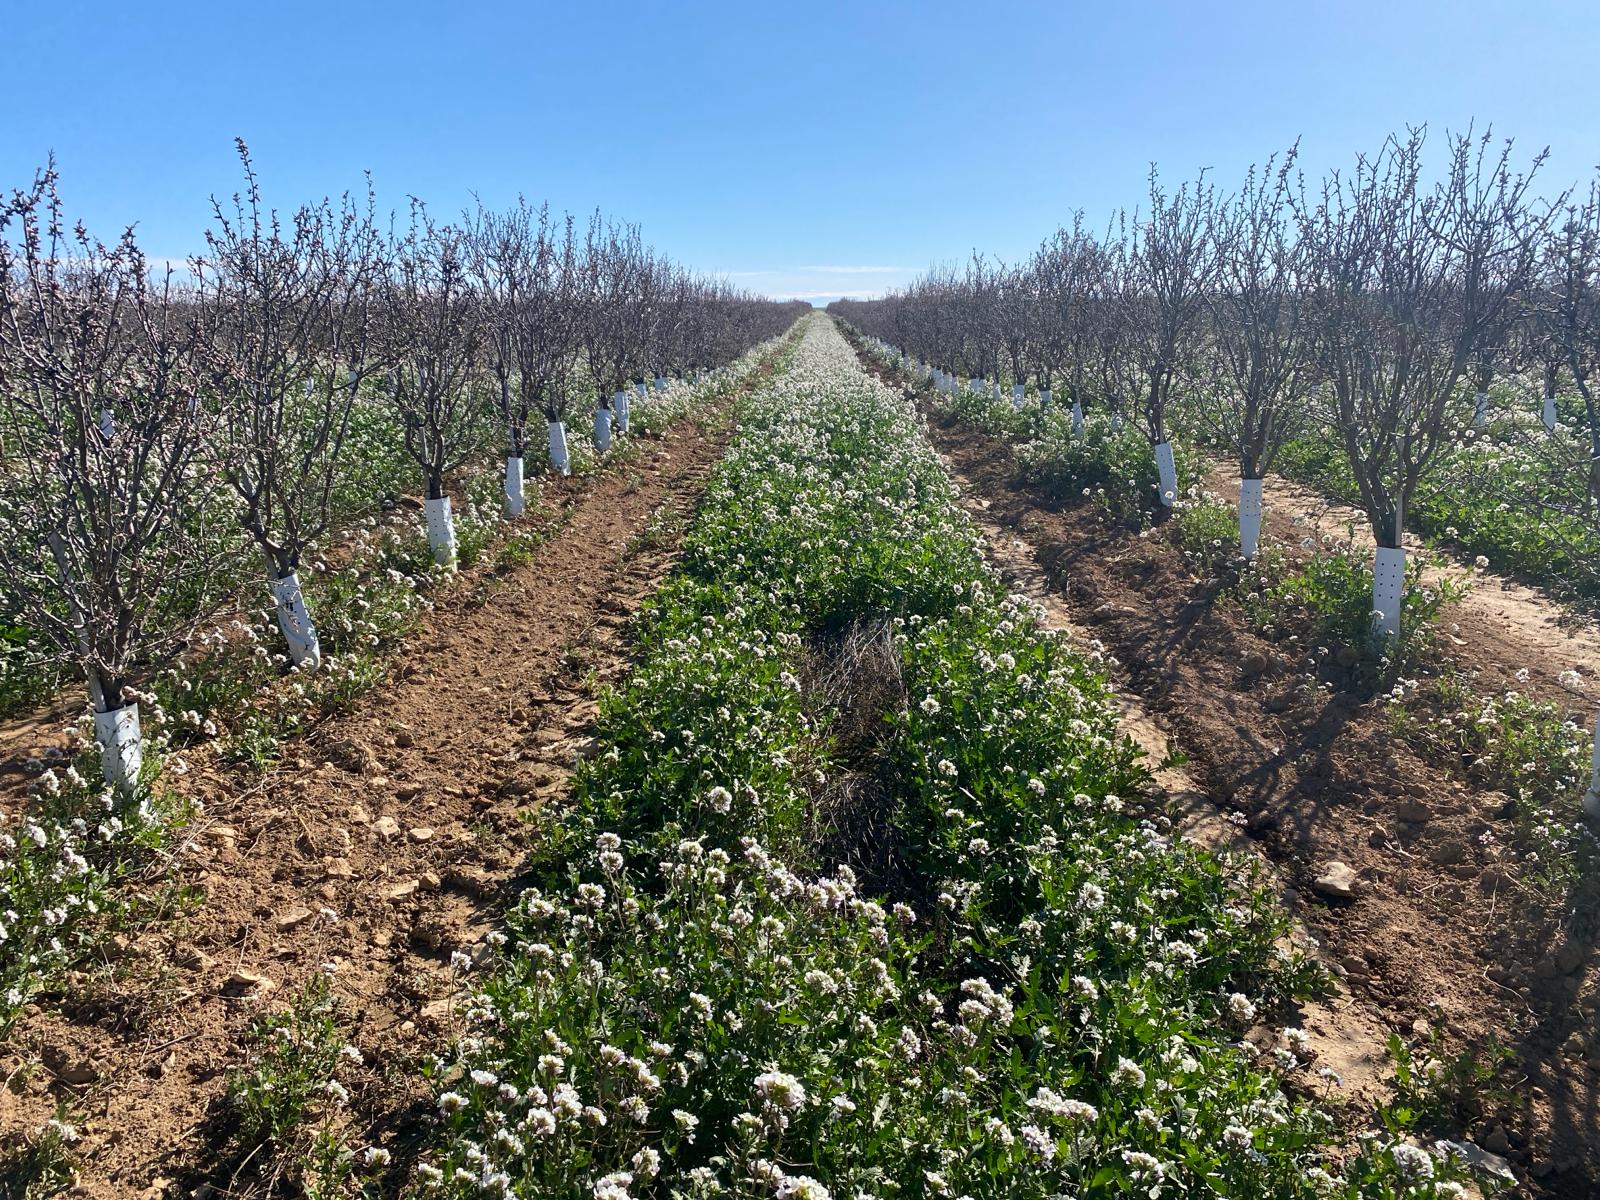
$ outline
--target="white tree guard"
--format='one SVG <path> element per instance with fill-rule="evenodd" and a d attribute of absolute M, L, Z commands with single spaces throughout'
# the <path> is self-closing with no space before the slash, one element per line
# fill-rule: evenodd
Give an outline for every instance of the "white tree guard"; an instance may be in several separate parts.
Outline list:
<path fill-rule="evenodd" d="M 1081 400 L 1075 397 L 1072 404 L 1072 428 L 1074 436 L 1083 434 L 1085 420 Z"/>
<path fill-rule="evenodd" d="M 1547 432 L 1554 433 L 1557 422 L 1556 400 L 1554 395 L 1546 395 L 1543 400 L 1542 422 Z"/>
<path fill-rule="evenodd" d="M 667 387 L 667 380 L 665 376 L 659 374 L 654 377 L 654 384 L 656 392 L 664 392 Z"/>
<path fill-rule="evenodd" d="M 594 428 L 594 440 L 597 450 L 603 452 L 608 451 L 611 446 L 611 425 L 613 413 L 611 409 L 603 405 L 599 405 L 596 410 Z"/>
<path fill-rule="evenodd" d="M 570 475 L 570 460 L 564 423 L 558 420 L 551 420 L 548 425 L 548 449 L 551 466 L 563 476 Z"/>
<path fill-rule="evenodd" d="M 452 566 L 456 557 L 455 533 L 449 496 L 426 499 L 425 512 L 429 542 L 435 562 L 442 566 Z"/>
<path fill-rule="evenodd" d="M 1039 394 L 1040 403 L 1041 407 L 1048 409 L 1052 402 L 1052 391 L 1048 388 L 1042 388 Z"/>
<path fill-rule="evenodd" d="M 1596 715 L 1595 732 L 1590 785 L 1583 802 L 1584 810 L 1592 817 L 1600 818 L 1600 715 Z"/>
<path fill-rule="evenodd" d="M 1025 397 L 1025 384 L 1017 383 L 1013 385 L 1012 394 L 1012 401 L 1014 409 L 1020 411 L 1024 405 Z"/>
<path fill-rule="evenodd" d="M 1114 412 L 1111 417 L 1111 429 L 1115 432 L 1121 432 L 1124 425 L 1124 418 L 1121 412 Z"/>
<path fill-rule="evenodd" d="M 1241 479 L 1238 514 L 1241 554 L 1247 559 L 1253 558 L 1257 553 L 1262 522 L 1263 502 L 1263 481 L 1258 479 Z"/>
<path fill-rule="evenodd" d="M 1177 497 L 1177 480 L 1172 446 L 1170 442 L 1162 442 L 1154 445 L 1154 455 L 1159 475 L 1159 497 L 1162 504 L 1168 507 L 1173 506 Z"/>
<path fill-rule="evenodd" d="M 1479 391 L 1476 395 L 1476 403 L 1474 419 L 1474 427 L 1480 430 L 1486 427 L 1488 423 L 1489 397 L 1487 392 Z"/>
<path fill-rule="evenodd" d="M 974 376 L 970 376 L 968 386 L 970 391 L 974 393 L 981 393 L 983 381 L 980 377 Z"/>
<path fill-rule="evenodd" d="M 627 433 L 631 416 L 631 396 L 627 389 L 618 391 L 613 397 L 612 407 L 616 422 L 616 428 L 619 433 Z M 639 393 L 641 399 L 645 394 L 641 383 Z"/>
<path fill-rule="evenodd" d="M 514 517 L 524 514 L 525 509 L 524 476 L 524 463 L 522 456 L 507 456 L 503 489 L 505 514 Z"/>
<path fill-rule="evenodd" d="M 291 573 L 272 582 L 271 587 L 275 602 L 277 621 L 288 648 L 291 661 L 315 671 L 321 666 L 320 645 L 317 632 L 304 600 L 297 573 Z"/>
<path fill-rule="evenodd" d="M 102 438 L 108 442 L 113 441 L 115 434 L 115 422 L 114 417 L 109 408 L 102 407 L 100 412 L 99 429 Z"/>
<path fill-rule="evenodd" d="M 94 713 L 96 737 L 101 749 L 102 775 L 107 785 L 120 792 L 131 792 L 138 781 L 142 766 L 142 742 L 138 704 L 130 704 L 115 710 Z"/>
<path fill-rule="evenodd" d="M 1375 631 L 1388 638 L 1395 638 L 1399 633 L 1406 569 L 1406 551 L 1401 547 L 1378 547 L 1375 555 L 1372 611 Z"/>
<path fill-rule="evenodd" d="M 989 383 L 989 395 L 990 399 L 995 400 L 1001 399 L 1001 386 L 998 380 L 994 380 Z"/>

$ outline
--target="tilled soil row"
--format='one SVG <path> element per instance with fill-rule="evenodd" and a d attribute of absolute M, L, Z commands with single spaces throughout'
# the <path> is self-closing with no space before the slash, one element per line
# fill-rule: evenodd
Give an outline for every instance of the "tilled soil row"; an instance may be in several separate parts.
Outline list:
<path fill-rule="evenodd" d="M 419 1065 L 443 1044 L 453 1024 L 452 997 L 518 890 L 516 878 L 540 808 L 562 802 L 573 767 L 589 752 L 597 689 L 626 670 L 625 631 L 631 617 L 673 563 L 679 533 L 728 437 L 726 411 L 680 425 L 594 480 L 571 484 L 561 528 L 518 569 L 451 587 L 408 644 L 390 683 L 369 696 L 359 711 L 288 747 L 284 767 L 240 792 L 238 781 L 200 769 L 183 789 L 205 801 L 206 817 L 176 867 L 203 899 L 191 912 L 122 942 L 117 967 L 98 985 L 81 978 L 62 1004 L 41 1005 L 18 1026 L 0 1072 L 12 1085 L 0 1094 L 0 1131 L 38 1127 L 65 1101 L 82 1136 L 75 1149 L 84 1166 L 75 1194 L 98 1197 L 252 1194 L 252 1167 L 226 1163 L 230 1116 L 223 1098 L 228 1070 L 247 1059 L 249 1023 L 326 973 L 340 1002 L 340 1024 L 366 1061 L 353 1075 L 350 1141 L 380 1141 L 425 1100 Z"/>

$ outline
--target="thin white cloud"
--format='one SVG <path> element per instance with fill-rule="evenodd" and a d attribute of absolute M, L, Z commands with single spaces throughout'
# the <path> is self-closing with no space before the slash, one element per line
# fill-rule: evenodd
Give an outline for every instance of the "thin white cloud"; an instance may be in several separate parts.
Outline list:
<path fill-rule="evenodd" d="M 777 268 L 729 270 L 717 273 L 729 278 L 776 277 L 791 277 L 799 275 L 856 275 L 879 274 L 913 274 L 915 269 L 898 266 L 860 265 L 803 265 Z"/>
<path fill-rule="evenodd" d="M 767 294 L 770 299 L 779 300 L 805 300 L 850 298 L 866 300 L 880 298 L 883 294 L 883 289 L 849 290 L 832 289 L 816 291 L 773 291 Z"/>
<path fill-rule="evenodd" d="M 815 265 L 792 268 L 793 271 L 828 274 L 885 274 L 906 273 L 911 269 L 897 266 L 855 265 Z"/>

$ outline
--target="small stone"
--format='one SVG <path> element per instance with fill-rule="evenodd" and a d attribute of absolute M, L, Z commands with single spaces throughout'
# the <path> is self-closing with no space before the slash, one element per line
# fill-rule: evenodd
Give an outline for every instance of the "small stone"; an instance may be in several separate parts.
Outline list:
<path fill-rule="evenodd" d="M 223 982 L 221 990 L 224 995 L 235 997 L 244 997 L 260 995 L 272 990 L 278 985 L 265 975 L 240 968 L 233 973 Z"/>
<path fill-rule="evenodd" d="M 202 970 L 212 965 L 213 959 L 197 948 L 191 945 L 186 945 L 178 948 L 174 954 L 174 960 L 181 966 L 191 970 Z"/>
<path fill-rule="evenodd" d="M 1324 865 L 1322 872 L 1313 883 L 1314 891 L 1325 897 L 1335 899 L 1350 899 L 1354 897 L 1357 872 L 1347 864 L 1338 860 L 1331 860 Z"/>
<path fill-rule="evenodd" d="M 1460 1158 L 1476 1170 L 1505 1182 L 1515 1182 L 1515 1175 L 1506 1159 L 1472 1143 L 1440 1140 L 1436 1147 Z"/>
<path fill-rule="evenodd" d="M 373 829 L 382 838 L 389 839 L 399 835 L 400 827 L 392 817 L 384 816 L 373 822 Z"/>
<path fill-rule="evenodd" d="M 442 881 L 439 875 L 431 871 L 423 871 L 419 877 L 418 882 L 422 890 L 431 891 L 436 891 L 440 889 Z"/>
<path fill-rule="evenodd" d="M 1483 1148 L 1497 1155 L 1504 1155 L 1510 1152 L 1511 1146 L 1508 1134 L 1503 1124 L 1496 1123 L 1483 1139 Z"/>
<path fill-rule="evenodd" d="M 289 909 L 280 914 L 276 920 L 276 926 L 279 932 L 286 932 L 295 928 L 311 918 L 314 913 L 308 908 L 298 906 Z"/>
<path fill-rule="evenodd" d="M 432 840 L 435 835 L 434 829 L 430 827 L 416 827 L 408 830 L 408 836 L 411 841 L 418 843 L 424 843 Z"/>
<path fill-rule="evenodd" d="M 1246 678 L 1253 678 L 1264 674 L 1271 666 L 1270 660 L 1265 654 L 1257 653 L 1251 653 L 1246 655 L 1240 660 L 1239 667 L 1241 675 Z"/>
<path fill-rule="evenodd" d="M 399 901 L 407 898 L 414 894 L 419 888 L 419 881 L 413 878 L 401 882 L 387 889 L 385 893 L 386 898 L 392 901 Z"/>
<path fill-rule="evenodd" d="M 402 801 L 410 801 L 415 799 L 423 792 L 422 784 L 412 782 L 399 785 L 395 790 L 396 797 Z"/>
<path fill-rule="evenodd" d="M 1582 946 L 1577 940 L 1569 940 L 1560 947 L 1555 953 L 1555 965 L 1562 974 L 1573 974 L 1582 966 L 1584 958 L 1584 951 Z"/>
<path fill-rule="evenodd" d="M 343 857 L 331 857 L 324 860 L 324 874 L 329 878 L 348 879 L 354 877 L 355 872 L 349 860 Z"/>
<path fill-rule="evenodd" d="M 1433 1030 L 1432 1024 L 1424 1018 L 1418 1018 L 1412 1022 L 1411 1029 L 1412 1035 L 1419 1040 L 1426 1040 L 1432 1036 Z"/>
<path fill-rule="evenodd" d="M 348 818 L 351 823 L 363 825 L 370 823 L 372 819 L 367 809 L 362 804 L 356 804 L 349 809 Z"/>
<path fill-rule="evenodd" d="M 1429 821 L 1433 815 L 1433 810 L 1426 802 L 1412 798 L 1407 798 L 1399 802 L 1395 807 L 1395 816 L 1401 821 L 1420 824 Z"/>
<path fill-rule="evenodd" d="M 485 897 L 493 894 L 498 886 L 495 879 L 486 872 L 472 867 L 458 866 L 448 872 L 447 881 L 452 888 L 472 896 Z"/>
<path fill-rule="evenodd" d="M 93 1082 L 100 1074 L 98 1066 L 92 1061 L 65 1050 L 54 1047 L 45 1047 L 40 1054 L 45 1065 L 60 1081 L 72 1085 L 83 1085 Z"/>
<path fill-rule="evenodd" d="M 1492 893 L 1510 887 L 1512 883 L 1510 875 L 1502 869 L 1492 868 L 1483 873 L 1479 879 L 1479 889 L 1487 893 Z"/>
<path fill-rule="evenodd" d="M 414 738 L 410 731 L 403 729 L 399 729 L 394 736 L 395 746 L 402 748 L 411 748 L 414 744 Z"/>

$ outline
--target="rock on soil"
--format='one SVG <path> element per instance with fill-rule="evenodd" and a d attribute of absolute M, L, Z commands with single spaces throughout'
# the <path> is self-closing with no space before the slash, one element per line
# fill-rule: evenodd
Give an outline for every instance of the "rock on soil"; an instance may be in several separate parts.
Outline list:
<path fill-rule="evenodd" d="M 1316 892 L 1325 898 L 1346 900 L 1354 898 L 1357 879 L 1357 872 L 1346 863 L 1338 860 L 1331 860 L 1325 864 L 1320 875 L 1315 879 L 1313 886 Z"/>

